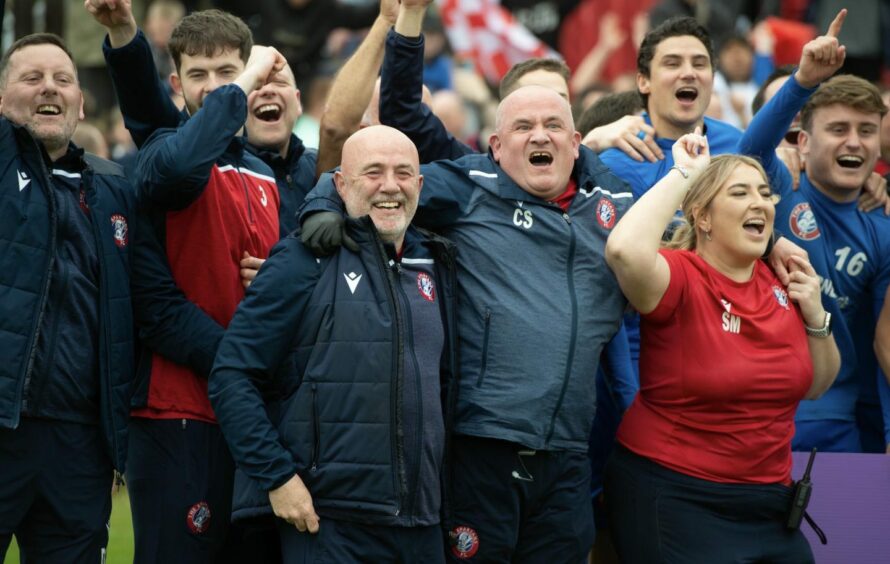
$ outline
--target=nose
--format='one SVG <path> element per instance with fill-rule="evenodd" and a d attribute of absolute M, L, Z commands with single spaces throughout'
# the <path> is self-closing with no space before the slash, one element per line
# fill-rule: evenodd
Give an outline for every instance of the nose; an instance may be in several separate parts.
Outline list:
<path fill-rule="evenodd" d="M 853 148 L 857 148 L 861 146 L 862 142 L 859 132 L 855 128 L 851 128 L 846 138 L 845 143 L 847 147 Z"/>
<path fill-rule="evenodd" d="M 219 78 L 215 73 L 210 73 L 207 78 L 204 84 L 204 90 L 205 94 L 211 92 L 221 85 Z"/>
<path fill-rule="evenodd" d="M 383 175 L 382 180 L 379 191 L 392 194 L 393 193 L 397 193 L 400 191 L 400 187 L 398 181 L 395 171 L 390 170 Z"/>
<path fill-rule="evenodd" d="M 534 143 L 547 143 L 549 140 L 545 127 L 542 125 L 536 125 L 532 130 L 530 140 Z"/>

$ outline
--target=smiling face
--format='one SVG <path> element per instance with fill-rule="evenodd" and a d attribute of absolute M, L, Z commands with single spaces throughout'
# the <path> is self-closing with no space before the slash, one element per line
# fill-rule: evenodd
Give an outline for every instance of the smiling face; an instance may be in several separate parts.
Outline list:
<path fill-rule="evenodd" d="M 377 125 L 361 129 L 348 138 L 343 147 L 341 170 L 334 173 L 334 181 L 338 192 L 345 205 L 348 215 L 352 217 L 369 215 L 382 239 L 395 245 L 397 250 L 401 249 L 405 233 L 416 211 L 423 178 L 419 173 L 419 158 L 415 146 L 404 134 L 390 127 Z"/>
<path fill-rule="evenodd" d="M 249 114 L 246 123 L 248 138 L 253 145 L 277 151 L 284 157 L 287 150 L 294 125 L 302 112 L 300 93 L 296 86 L 294 77 L 290 68 L 286 66 L 283 70 L 273 76 L 269 83 L 249 94 L 248 99 Z"/>
<path fill-rule="evenodd" d="M 710 101 L 713 84 L 713 72 L 708 51 L 704 44 L 696 37 L 689 35 L 667 37 L 656 46 L 651 63 L 649 77 L 638 73 L 637 80 L 638 91 L 648 96 L 648 111 L 659 136 L 676 139 L 684 134 L 692 132 L 696 126 L 700 124 Z"/>
<path fill-rule="evenodd" d="M 181 60 L 178 72 L 171 76 L 171 83 L 175 91 L 181 91 L 190 115 L 194 115 L 201 107 L 206 96 L 220 86 L 231 83 L 241 74 L 245 67 L 245 63 L 240 56 L 240 52 L 236 47 L 220 51 L 211 57 L 202 54 L 190 55 L 183 52 L 180 56 Z"/>
<path fill-rule="evenodd" d="M 519 187 L 529 193 L 545 200 L 553 200 L 565 191 L 578 155 L 581 135 L 575 130 L 568 102 L 552 89 L 540 86 L 527 86 L 514 91 L 502 101 L 498 109 L 495 133 L 490 137 L 490 145 L 495 159 L 501 167 Z"/>
<path fill-rule="evenodd" d="M 833 104 L 815 109 L 812 115 L 812 122 L 808 131 L 802 131 L 799 138 L 800 151 L 806 158 L 807 176 L 817 188 L 835 201 L 848 202 L 856 199 L 865 181 L 873 170 L 880 151 L 880 137 L 881 117 L 879 113 L 864 113 L 842 104 Z"/>
<path fill-rule="evenodd" d="M 83 97 L 79 86 L 73 61 L 60 47 L 52 44 L 37 44 L 20 48 L 10 56 L 0 99 L 0 113 L 11 121 L 25 127 L 34 137 L 42 142 L 53 161 L 64 155 L 79 120 L 83 119 Z"/>
<path fill-rule="evenodd" d="M 763 255 L 773 231 L 775 208 L 770 188 L 766 180 L 759 170 L 747 164 L 738 164 L 703 211 L 694 214 L 696 218 L 696 228 L 700 234 L 707 233 L 711 236 L 697 236 L 697 250 L 710 264 L 727 264 L 734 267 L 746 267 Z"/>

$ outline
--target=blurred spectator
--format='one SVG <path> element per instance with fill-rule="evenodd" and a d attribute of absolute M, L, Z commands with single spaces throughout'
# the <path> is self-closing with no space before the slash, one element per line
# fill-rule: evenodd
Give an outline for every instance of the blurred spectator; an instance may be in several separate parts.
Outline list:
<path fill-rule="evenodd" d="M 607 12 L 600 18 L 598 40 L 573 72 L 570 82 L 571 91 L 575 96 L 595 83 L 600 83 L 607 60 L 628 40 L 628 34 L 620 27 L 618 14 L 612 12 Z M 584 102 L 580 102 L 582 109 L 587 107 Z"/>
<path fill-rule="evenodd" d="M 116 106 L 110 113 L 110 125 L 108 131 L 108 139 L 110 155 L 110 159 L 124 167 L 125 171 L 128 175 L 132 173 L 135 165 L 135 160 L 137 148 L 130 134 L 125 125 L 123 117 L 119 109 Z"/>
<path fill-rule="evenodd" d="M 34 0 L 10 0 L 9 2 L 14 21 L 14 34 L 16 39 L 38 31 L 43 31 L 62 36 L 64 27 L 65 5 L 64 0 L 45 0 L 42 12 L 44 19 L 42 26 L 37 24 L 34 19 L 36 3 Z"/>
<path fill-rule="evenodd" d="M 751 104 L 758 90 L 759 85 L 755 78 L 755 58 L 765 71 L 760 71 L 764 76 L 772 70 L 772 60 L 771 56 L 772 46 L 768 31 L 765 26 L 759 26 L 761 36 L 767 36 L 760 44 L 762 51 L 755 54 L 754 46 L 741 34 L 733 34 L 727 37 L 719 47 L 717 64 L 718 69 L 715 75 L 713 97 L 720 99 L 723 120 L 744 130 L 751 118 Z"/>
<path fill-rule="evenodd" d="M 186 14 L 185 7 L 180 0 L 154 0 L 148 7 L 144 22 L 143 29 L 151 46 L 153 58 L 159 75 L 166 86 L 170 74 L 174 72 L 174 64 L 167 48 L 167 44 L 175 26 Z"/>
<path fill-rule="evenodd" d="M 297 121 L 294 132 L 303 142 L 306 147 L 316 149 L 319 145 L 319 125 L 323 114 L 328 93 L 333 82 L 333 78 L 329 76 L 318 76 L 310 81 L 308 89 L 304 91 L 306 95 L 302 97 L 304 104 L 304 112 Z"/>
<path fill-rule="evenodd" d="M 76 145 L 88 152 L 96 155 L 104 159 L 110 159 L 109 148 L 103 133 L 97 126 L 88 121 L 78 123 L 71 140 Z"/>
<path fill-rule="evenodd" d="M 887 176 L 890 172 L 890 112 L 882 117 L 880 136 L 881 141 L 880 156 L 875 171 L 882 176 Z M 882 99 L 885 105 L 890 107 L 890 90 L 886 89 L 882 91 Z"/>
<path fill-rule="evenodd" d="M 650 28 L 654 28 L 672 17 L 679 16 L 686 16 L 695 18 L 698 23 L 707 29 L 715 44 L 719 44 L 735 29 L 736 14 L 730 5 L 720 0 L 662 0 L 650 10 L 649 17 Z"/>
<path fill-rule="evenodd" d="M 454 64 L 441 18 L 436 10 L 429 10 L 424 18 L 423 31 L 425 37 L 424 50 L 424 67 L 423 80 L 425 85 L 433 92 L 440 90 L 453 90 L 453 84 L 452 74 Z"/>
<path fill-rule="evenodd" d="M 509 10 L 517 20 L 542 41 L 554 49 L 559 49 L 558 40 L 567 15 L 579 4 L 580 0 L 501 0 L 501 5 Z"/>
<path fill-rule="evenodd" d="M 787 81 L 796 68 L 796 65 L 784 65 L 775 69 L 765 80 L 752 101 L 752 115 L 757 113 L 763 105 L 770 100 Z M 800 118 L 799 113 L 794 119 L 779 147 L 782 148 L 797 148 L 797 140 L 800 129 Z"/>
<path fill-rule="evenodd" d="M 360 29 L 370 27 L 379 12 L 377 2 L 359 4 L 333 0 L 265 0 L 259 3 L 259 11 L 255 17 L 245 18 L 252 29 L 256 44 L 275 46 L 286 58 L 294 73 L 298 87 L 305 87 L 316 74 L 329 33 L 335 28 Z"/>
<path fill-rule="evenodd" d="M 637 92 L 627 92 L 608 94 L 602 97 L 583 112 L 577 121 L 576 128 L 582 135 L 586 135 L 593 129 L 611 124 L 626 116 L 640 115 L 644 109 L 642 99 Z"/>
<path fill-rule="evenodd" d="M 462 99 L 458 94 L 453 91 L 447 90 L 441 90 L 432 95 L 430 106 L 434 114 L 438 117 L 449 133 L 457 139 L 464 140 L 467 136 L 466 126 L 467 124 L 467 112 Z"/>

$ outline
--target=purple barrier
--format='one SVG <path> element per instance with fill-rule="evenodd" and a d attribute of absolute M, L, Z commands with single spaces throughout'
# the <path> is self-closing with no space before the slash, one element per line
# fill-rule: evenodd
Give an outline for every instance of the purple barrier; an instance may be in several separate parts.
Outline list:
<path fill-rule="evenodd" d="M 813 490 L 808 512 L 828 536 L 828 544 L 823 546 L 805 521 L 801 527 L 809 541 L 818 564 L 884 564 L 890 561 L 890 456 L 874 454 L 817 453 L 811 475 Z M 809 453 L 794 452 L 793 478 L 798 479 L 805 469 Z"/>

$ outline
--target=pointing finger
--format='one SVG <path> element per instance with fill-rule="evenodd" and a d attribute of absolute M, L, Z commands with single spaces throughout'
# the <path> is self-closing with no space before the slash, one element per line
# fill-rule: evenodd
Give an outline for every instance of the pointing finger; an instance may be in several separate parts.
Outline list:
<path fill-rule="evenodd" d="M 828 30 L 826 34 L 827 36 L 838 37 L 847 14 L 847 9 L 842 9 L 837 15 L 834 19 L 830 25 Z"/>

